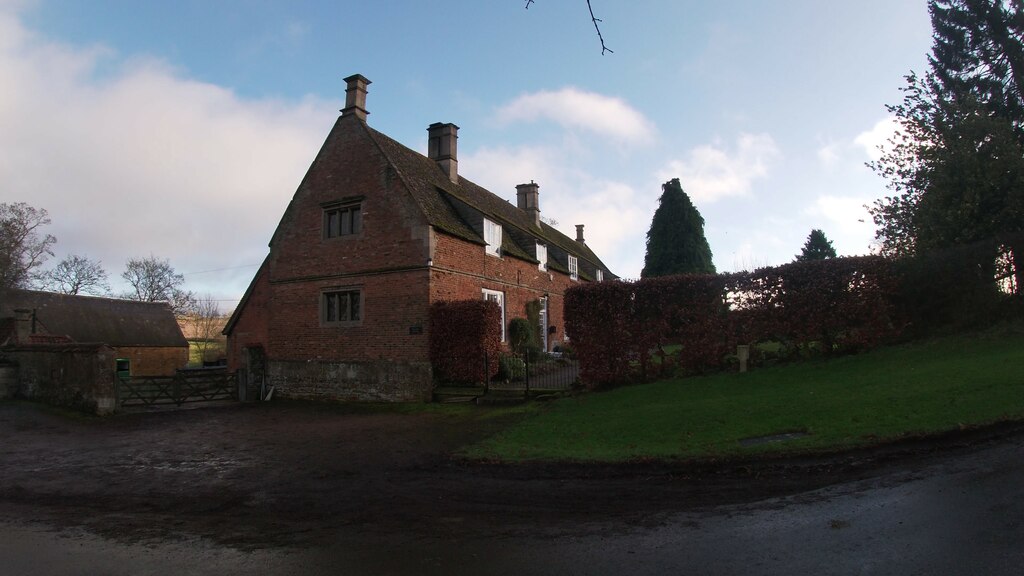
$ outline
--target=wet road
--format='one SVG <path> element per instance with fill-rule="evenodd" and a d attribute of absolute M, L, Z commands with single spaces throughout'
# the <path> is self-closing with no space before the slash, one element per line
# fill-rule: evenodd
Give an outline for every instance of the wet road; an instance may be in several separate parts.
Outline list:
<path fill-rule="evenodd" d="M 430 574 L 844 574 L 966 574 L 1018 575 L 1024 573 L 1024 439 L 1017 437 L 974 449 L 958 451 L 925 461 L 917 468 L 882 473 L 874 478 L 756 503 L 664 513 L 648 527 L 630 523 L 589 521 L 576 526 L 469 535 L 455 529 L 447 535 L 425 536 L 419 532 L 367 535 L 341 528 L 333 542 L 313 548 L 239 550 L 199 539 L 124 544 L 104 539 L 79 528 L 56 530 L 37 518 L 31 506 L 0 504 L 0 574 L 5 576 L 102 574 L 106 575 L 185 574 L 333 574 L 337 575 Z"/>

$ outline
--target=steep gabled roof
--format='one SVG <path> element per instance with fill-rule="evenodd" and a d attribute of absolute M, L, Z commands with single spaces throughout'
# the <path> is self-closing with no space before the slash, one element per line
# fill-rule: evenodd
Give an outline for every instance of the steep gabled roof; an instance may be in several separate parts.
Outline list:
<path fill-rule="evenodd" d="M 433 160 L 405 146 L 364 124 L 368 132 L 394 167 L 402 176 L 410 192 L 432 226 L 455 236 L 480 244 L 484 243 L 483 238 L 460 217 L 452 205 L 453 201 L 465 203 L 485 216 L 506 226 L 512 226 L 543 242 L 557 247 L 567 253 L 589 262 L 592 266 L 606 271 L 609 279 L 616 277 L 586 244 L 574 240 L 545 223 L 535 224 L 530 215 L 516 206 L 478 185 L 460 176 L 457 184 L 451 181 Z M 511 246 L 505 252 L 520 258 L 533 259 L 522 247 Z M 511 241 L 506 234 L 503 249 Z"/>
<path fill-rule="evenodd" d="M 61 337 L 65 336 L 78 343 L 102 343 L 112 346 L 188 347 L 188 345 L 168 304 L 160 302 L 141 302 L 117 299 L 23 290 L 11 290 L 6 293 L 0 316 L 12 317 L 15 310 L 33 310 L 40 333 L 50 336 Z"/>
<path fill-rule="evenodd" d="M 244 308 L 248 303 L 250 297 L 261 275 L 266 273 L 266 269 L 269 264 L 269 254 L 261 264 L 258 270 L 254 275 L 241 299 L 227 321 L 221 333 L 228 336 L 233 330 L 241 315 Z"/>

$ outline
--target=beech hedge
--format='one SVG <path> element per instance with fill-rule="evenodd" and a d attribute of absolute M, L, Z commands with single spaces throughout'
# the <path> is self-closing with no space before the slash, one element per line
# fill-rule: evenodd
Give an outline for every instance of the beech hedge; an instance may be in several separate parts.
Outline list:
<path fill-rule="evenodd" d="M 430 327 L 429 336 L 430 360 L 437 379 L 449 382 L 472 384 L 484 382 L 498 373 L 501 344 L 501 311 L 498 305 L 492 301 L 474 300 L 437 302 L 430 307 Z"/>
<path fill-rule="evenodd" d="M 722 368 L 738 345 L 770 341 L 787 350 L 806 350 L 814 348 L 826 354 L 870 348 L 899 334 L 904 324 L 895 303 L 899 285 L 892 261 L 876 255 L 794 263 L 747 272 L 716 275 L 679 275 L 628 282 L 590 283 L 572 287 L 565 295 L 565 325 L 580 360 L 581 380 L 590 388 L 665 375 L 669 371 L 684 374 Z"/>

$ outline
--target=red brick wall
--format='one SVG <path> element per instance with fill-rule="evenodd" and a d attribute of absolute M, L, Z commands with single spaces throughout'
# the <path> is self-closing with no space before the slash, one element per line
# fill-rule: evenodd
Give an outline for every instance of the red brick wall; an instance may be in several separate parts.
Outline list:
<path fill-rule="evenodd" d="M 272 241 L 269 262 L 268 360 L 370 360 L 391 359 L 414 361 L 427 359 L 426 334 L 410 334 L 410 328 L 426 326 L 428 303 L 429 228 L 424 217 L 379 149 L 354 118 L 343 118 L 338 121 L 296 193 Z M 322 325 L 320 314 L 321 292 L 326 289 L 356 287 L 362 290 L 362 318 L 360 326 L 335 327 Z M 361 198 L 361 231 L 358 235 L 323 239 L 323 205 L 355 196 Z"/>
<path fill-rule="evenodd" d="M 431 302 L 438 301 L 482 298 L 482 288 L 503 292 L 505 296 L 506 316 L 506 327 L 511 318 L 526 318 L 525 308 L 527 303 L 548 295 L 549 325 L 557 326 L 557 333 L 549 339 L 549 348 L 564 337 L 563 306 L 563 294 L 574 283 L 567 275 L 556 271 L 541 271 L 536 264 L 508 256 L 496 257 L 485 254 L 483 247 L 469 243 L 442 233 L 435 233 L 434 265 L 430 292 Z"/>
<path fill-rule="evenodd" d="M 130 360 L 130 372 L 132 376 L 144 377 L 151 376 L 172 376 L 177 369 L 185 368 L 188 362 L 189 354 L 187 347 L 114 347 L 116 358 L 126 358 Z"/>
<path fill-rule="evenodd" d="M 270 291 L 268 274 L 265 268 L 261 268 L 253 283 L 252 287 L 228 338 L 227 349 L 228 368 L 233 371 L 239 369 L 245 363 L 243 351 L 245 347 L 261 345 L 264 349 L 268 349 L 268 338 Z"/>
<path fill-rule="evenodd" d="M 298 189 L 272 240 L 270 262 L 270 283 L 275 284 L 281 281 L 378 270 L 425 266 L 429 257 L 429 229 L 426 220 L 398 177 L 374 143 L 353 118 L 339 120 Z M 363 196 L 361 212 L 362 229 L 361 234 L 323 239 L 323 204 L 354 196 Z"/>
<path fill-rule="evenodd" d="M 312 359 L 328 361 L 355 360 L 381 360 L 426 361 L 428 357 L 426 327 L 428 316 L 428 272 L 424 268 L 410 271 L 271 285 L 275 295 L 270 320 L 268 358 L 275 360 L 303 360 Z M 362 289 L 361 320 L 358 326 L 325 326 L 320 320 L 320 295 L 322 290 L 335 288 L 358 288 Z"/>

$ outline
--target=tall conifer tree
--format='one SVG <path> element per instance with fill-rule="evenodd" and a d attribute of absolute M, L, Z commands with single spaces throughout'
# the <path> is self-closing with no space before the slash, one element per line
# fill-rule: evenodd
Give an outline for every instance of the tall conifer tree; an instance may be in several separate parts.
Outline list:
<path fill-rule="evenodd" d="M 663 192 L 653 218 L 647 237 L 645 264 L 641 277 L 652 277 L 688 273 L 716 273 L 712 258 L 712 253 L 704 234 L 704 220 L 676 178 L 662 185 Z"/>
<path fill-rule="evenodd" d="M 890 148 L 873 167 L 888 180 L 896 194 L 876 202 L 872 211 L 883 253 L 905 255 L 990 239 L 998 235 L 1024 231 L 1024 0 L 930 0 L 929 7 L 934 34 L 928 72 L 922 76 L 909 74 L 902 104 L 889 107 L 903 131 L 892 138 Z"/>
<path fill-rule="evenodd" d="M 837 254 L 831 242 L 821 229 L 813 229 L 809 235 L 804 245 L 801 254 L 795 256 L 796 261 L 800 261 L 821 260 L 829 258 L 836 258 Z"/>

